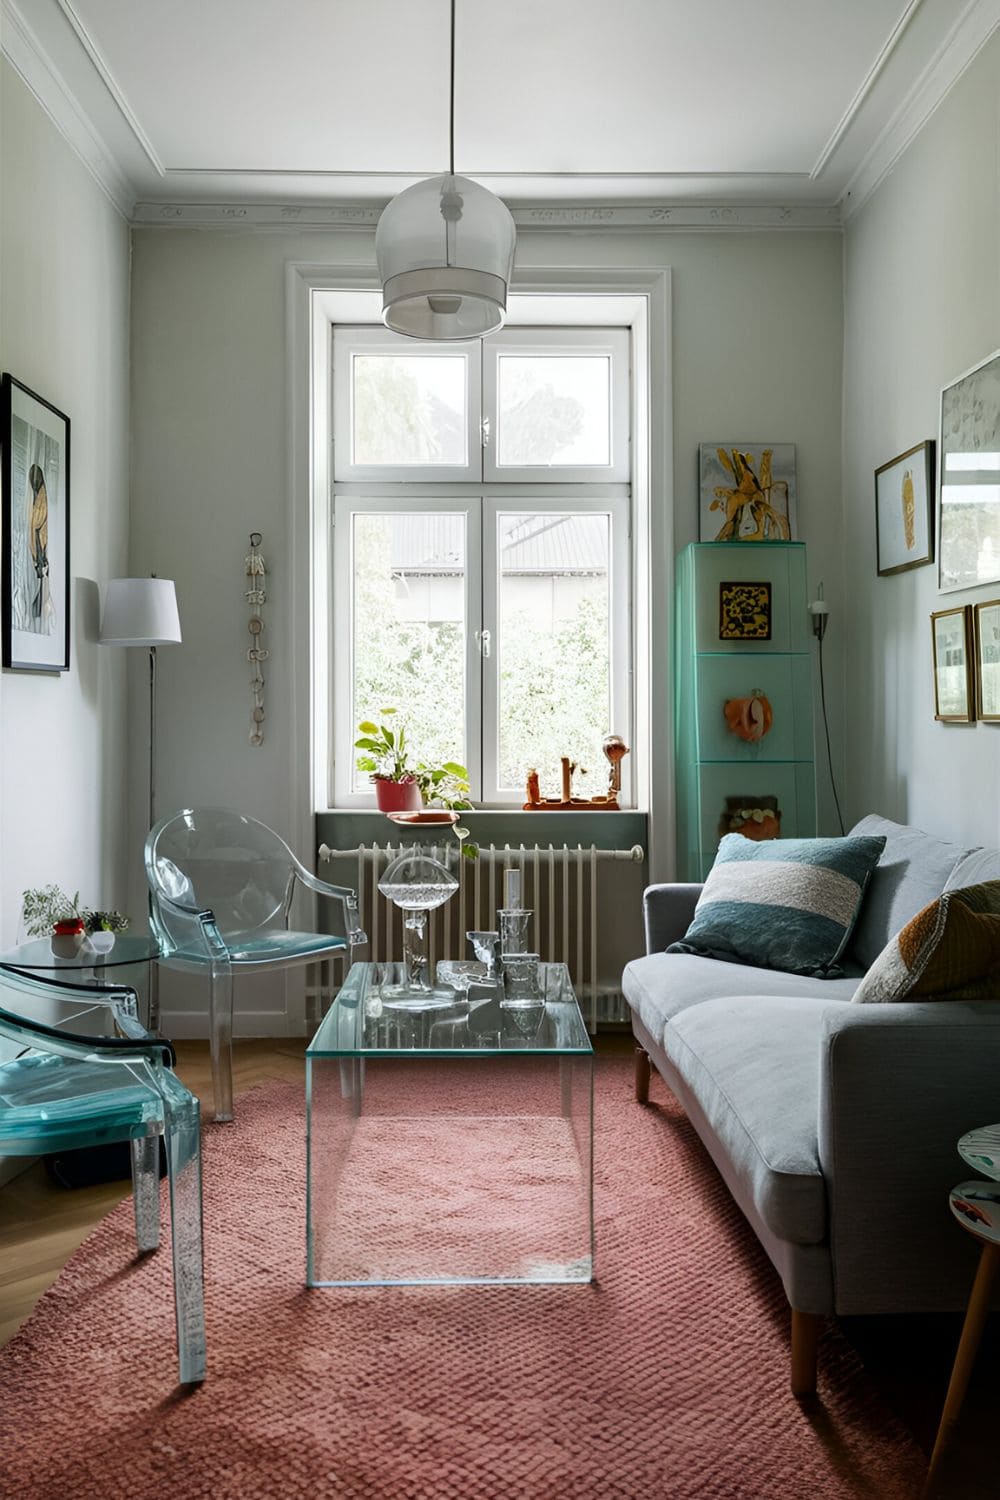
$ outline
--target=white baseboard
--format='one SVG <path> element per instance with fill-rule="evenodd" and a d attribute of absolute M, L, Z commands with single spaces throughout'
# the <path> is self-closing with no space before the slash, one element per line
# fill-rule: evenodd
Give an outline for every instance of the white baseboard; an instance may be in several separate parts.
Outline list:
<path fill-rule="evenodd" d="M 302 1036 L 305 1029 L 282 1009 L 245 1012 L 234 1015 L 233 1033 L 236 1038 L 261 1038 Z M 208 1040 L 209 1034 L 208 1014 L 203 1010 L 183 1011 L 163 1009 L 159 1028 L 162 1034 L 174 1041 L 196 1039 Z"/>

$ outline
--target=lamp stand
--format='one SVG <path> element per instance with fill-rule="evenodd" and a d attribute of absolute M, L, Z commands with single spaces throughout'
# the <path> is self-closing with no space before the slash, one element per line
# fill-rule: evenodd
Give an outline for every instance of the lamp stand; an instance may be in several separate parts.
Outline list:
<path fill-rule="evenodd" d="M 156 734 L 156 678 L 157 648 L 153 644 L 149 649 L 149 744 L 147 833 L 155 825 L 155 756 Z M 151 1031 L 158 1032 L 160 1022 L 159 966 L 155 961 L 147 966 L 148 977 L 149 1007 L 148 1024 Z M 150 912 L 152 908 L 152 896 L 150 892 L 149 900 Z"/>

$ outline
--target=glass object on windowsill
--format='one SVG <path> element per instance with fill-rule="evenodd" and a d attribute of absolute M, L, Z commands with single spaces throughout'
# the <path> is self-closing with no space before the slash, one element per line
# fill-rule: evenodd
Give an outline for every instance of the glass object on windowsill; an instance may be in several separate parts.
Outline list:
<path fill-rule="evenodd" d="M 458 881 L 441 863 L 418 852 L 407 852 L 389 865 L 379 882 L 379 891 L 402 911 L 404 976 L 400 985 L 382 987 L 382 998 L 397 1001 L 409 999 L 423 1003 L 432 992 L 425 978 L 427 967 L 426 930 L 427 913 L 445 903 L 458 888 Z"/>

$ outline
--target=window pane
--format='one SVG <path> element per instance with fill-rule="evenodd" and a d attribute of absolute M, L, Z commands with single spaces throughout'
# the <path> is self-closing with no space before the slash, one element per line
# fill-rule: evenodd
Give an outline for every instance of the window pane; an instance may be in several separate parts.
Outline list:
<path fill-rule="evenodd" d="M 499 409 L 497 462 L 499 466 L 564 465 L 607 466 L 610 462 L 610 359 L 606 356 L 500 355 L 498 362 Z"/>
<path fill-rule="evenodd" d="M 353 518 L 353 726 L 365 718 L 378 721 L 381 708 L 397 707 L 414 760 L 467 763 L 465 737 L 466 536 L 464 515 L 408 512 L 404 514 L 356 514 Z M 368 773 L 354 770 L 353 790 L 371 791 Z"/>
<path fill-rule="evenodd" d="M 466 360 L 465 356 L 355 355 L 353 362 L 353 463 L 359 465 L 466 465 Z"/>
<path fill-rule="evenodd" d="M 506 790 L 524 787 L 528 769 L 538 770 L 543 796 L 560 795 L 560 756 L 567 755 L 590 774 L 574 781 L 575 794 L 589 796 L 607 791 L 608 769 L 600 744 L 611 728 L 610 611 L 610 563 L 611 517 L 607 514 L 561 514 L 503 513 L 498 517 L 499 597 L 499 737 L 500 785 Z"/>

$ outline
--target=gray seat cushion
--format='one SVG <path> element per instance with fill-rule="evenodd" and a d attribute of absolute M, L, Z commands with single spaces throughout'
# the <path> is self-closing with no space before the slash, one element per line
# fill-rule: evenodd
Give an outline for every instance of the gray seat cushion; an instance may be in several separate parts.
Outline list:
<path fill-rule="evenodd" d="M 885 849 L 869 883 L 848 952 L 865 971 L 869 968 L 887 944 L 917 912 L 940 895 L 959 861 L 973 851 L 936 838 L 916 828 L 895 823 L 878 815 L 868 815 L 850 830 L 850 835 L 883 835 L 886 840 Z"/>
<path fill-rule="evenodd" d="M 710 1000 L 739 996 L 750 997 L 749 1008 L 753 1011 L 757 995 L 803 996 L 826 1000 L 851 1001 L 859 982 L 859 975 L 837 980 L 823 980 L 693 955 L 674 953 L 657 953 L 631 961 L 623 972 L 623 993 L 655 1040 L 661 1043 L 665 1025 L 681 1012 Z"/>
<path fill-rule="evenodd" d="M 743 1194 L 776 1237 L 802 1245 L 823 1243 L 827 1235 L 826 1192 L 818 1158 L 818 1106 L 822 1023 L 833 1002 L 814 997 L 760 995 L 749 1005 L 744 997 L 710 1000 L 682 1011 L 665 1027 L 663 1048 L 700 1105 L 723 1149 Z"/>

